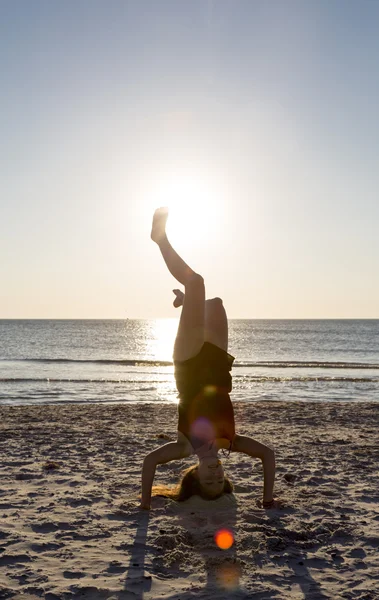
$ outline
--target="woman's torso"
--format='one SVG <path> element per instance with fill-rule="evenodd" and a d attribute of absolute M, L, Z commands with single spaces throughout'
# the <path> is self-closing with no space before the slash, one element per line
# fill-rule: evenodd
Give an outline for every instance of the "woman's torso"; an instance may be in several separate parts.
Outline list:
<path fill-rule="evenodd" d="M 189 443 L 192 449 L 197 452 L 200 447 L 210 441 L 218 441 L 215 445 L 221 448 L 229 448 L 235 434 L 234 427 L 234 413 L 229 394 L 232 388 L 230 371 L 234 360 L 232 356 L 220 348 L 206 341 L 198 354 L 185 362 L 175 362 L 175 376 L 180 399 L 178 409 L 179 416 L 178 431 L 178 440 L 185 444 Z"/>

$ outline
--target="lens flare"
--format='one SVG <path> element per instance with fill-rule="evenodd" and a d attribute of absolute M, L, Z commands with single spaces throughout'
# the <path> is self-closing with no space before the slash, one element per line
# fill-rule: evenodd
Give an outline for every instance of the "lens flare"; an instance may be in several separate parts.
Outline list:
<path fill-rule="evenodd" d="M 216 544 L 220 549 L 225 550 L 229 549 L 233 544 L 234 542 L 234 537 L 232 532 L 227 529 L 222 529 L 218 531 L 217 531 L 214 537 Z"/>
<path fill-rule="evenodd" d="M 225 564 L 220 567 L 217 573 L 217 580 L 218 586 L 226 590 L 230 591 L 238 589 L 239 585 L 240 578 L 242 574 L 240 566 L 237 564 Z"/>
<path fill-rule="evenodd" d="M 200 417 L 194 421 L 191 426 L 191 435 L 194 437 L 204 441 L 204 443 L 209 440 L 215 439 L 215 430 L 212 424 L 209 420 L 204 417 Z"/>
<path fill-rule="evenodd" d="M 208 385 L 203 388 L 203 392 L 206 397 L 211 397 L 218 393 L 216 392 L 218 391 L 216 386 L 212 385 Z"/>

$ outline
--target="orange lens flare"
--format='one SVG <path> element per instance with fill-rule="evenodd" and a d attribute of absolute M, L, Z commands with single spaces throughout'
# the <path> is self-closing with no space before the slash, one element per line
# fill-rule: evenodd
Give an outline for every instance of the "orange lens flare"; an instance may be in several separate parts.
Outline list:
<path fill-rule="evenodd" d="M 218 531 L 217 531 L 214 537 L 216 544 L 220 549 L 225 550 L 229 549 L 233 544 L 234 542 L 234 537 L 231 531 L 230 531 L 226 529 L 222 529 Z"/>

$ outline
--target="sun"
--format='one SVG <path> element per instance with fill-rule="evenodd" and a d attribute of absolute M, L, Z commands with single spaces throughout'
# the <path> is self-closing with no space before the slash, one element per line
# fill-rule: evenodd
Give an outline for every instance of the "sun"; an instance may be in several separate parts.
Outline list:
<path fill-rule="evenodd" d="M 219 182 L 207 175 L 203 175 L 178 172 L 157 179 L 150 187 L 147 199 L 146 206 L 151 213 L 159 206 L 167 206 L 169 210 L 169 218 L 167 224 L 167 231 L 170 238 L 182 247 L 194 245 L 207 245 L 210 237 L 214 240 L 220 237 L 226 225 L 225 203 Z"/>

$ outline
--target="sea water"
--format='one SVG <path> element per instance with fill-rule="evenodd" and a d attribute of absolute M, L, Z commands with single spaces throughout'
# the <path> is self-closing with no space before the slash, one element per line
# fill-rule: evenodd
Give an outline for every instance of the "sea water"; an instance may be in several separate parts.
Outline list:
<path fill-rule="evenodd" d="M 84 402 L 120 403 L 125 402 L 177 402 L 172 361 L 172 349 L 178 323 L 178 319 L 138 320 L 121 320 L 0 320 L 0 404 L 17 405 L 28 404 Z M 379 320 L 229 320 L 229 351 L 236 359 L 233 368 L 233 391 L 231 396 L 234 401 L 292 401 L 379 401 Z"/>

